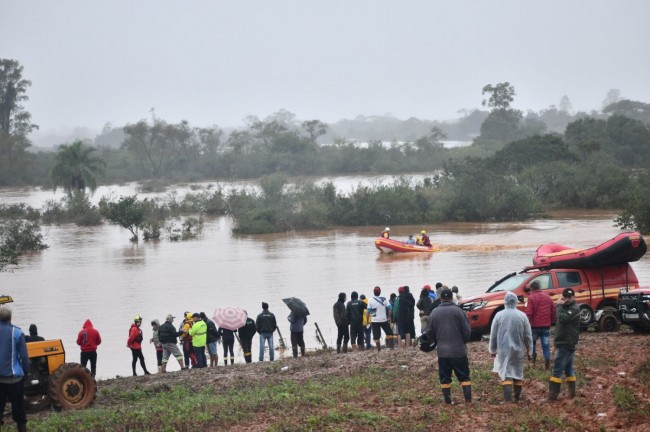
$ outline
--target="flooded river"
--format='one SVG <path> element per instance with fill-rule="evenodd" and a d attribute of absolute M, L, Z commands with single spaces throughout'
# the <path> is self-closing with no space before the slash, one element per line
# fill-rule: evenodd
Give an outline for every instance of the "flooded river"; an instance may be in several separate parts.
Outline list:
<path fill-rule="evenodd" d="M 403 238 L 425 227 L 442 251 L 429 255 L 381 255 L 372 243 L 383 227 L 338 228 L 330 230 L 254 236 L 236 236 L 231 233 L 232 223 L 228 217 L 207 219 L 200 239 L 183 242 L 130 243 L 128 231 L 113 225 L 81 228 L 71 225 L 42 227 L 49 249 L 22 258 L 20 267 L 11 272 L 0 273 L 0 294 L 13 295 L 14 323 L 25 330 L 34 322 L 44 338 L 62 338 L 70 361 L 78 361 L 79 351 L 74 340 L 83 323 L 89 317 L 101 333 L 103 341 L 98 351 L 98 378 L 130 374 L 131 355 L 126 342 L 129 327 L 134 314 L 142 314 L 145 342 L 151 337 L 150 321 L 155 318 L 162 321 L 169 312 L 177 316 L 176 325 L 184 311 L 204 311 L 210 316 L 216 307 L 230 305 L 242 307 L 254 317 L 261 312 L 261 301 L 267 302 L 277 318 L 282 333 L 289 344 L 288 309 L 280 299 L 291 296 L 299 297 L 307 303 L 311 312 L 305 331 L 305 339 L 309 350 L 317 348 L 314 323 L 318 323 L 328 344 L 333 346 L 336 336 L 331 309 L 340 291 L 370 294 L 375 285 L 381 286 L 385 295 L 397 291 L 398 286 L 409 285 L 416 296 L 423 285 L 438 282 L 459 286 L 461 296 L 482 292 L 503 275 L 531 264 L 533 252 L 540 244 L 554 242 L 576 247 L 590 247 L 608 240 L 620 232 L 613 225 L 611 212 L 564 212 L 547 219 L 516 223 L 455 223 L 424 226 L 391 226 L 393 238 Z M 650 259 L 646 257 L 633 265 L 642 285 L 650 285 Z M 149 370 L 156 370 L 153 345 L 143 343 L 143 349 Z M 0 191 L 0 203 L 21 201 L 17 193 Z M 22 201 L 37 205 L 39 191 L 22 195 Z M 253 347 L 253 360 L 257 360 L 257 341 L 255 337 Z M 241 350 L 236 350 L 237 363 L 243 362 Z"/>

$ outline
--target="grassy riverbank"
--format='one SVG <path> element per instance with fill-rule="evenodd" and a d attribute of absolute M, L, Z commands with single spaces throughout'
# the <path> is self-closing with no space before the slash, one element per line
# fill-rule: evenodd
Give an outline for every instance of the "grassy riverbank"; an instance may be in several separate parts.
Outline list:
<path fill-rule="evenodd" d="M 192 430 L 213 431 L 233 430 L 246 431 L 399 430 L 403 431 L 452 430 L 492 431 L 497 430 L 579 430 L 594 431 L 617 430 L 647 430 L 650 426 L 650 362 L 645 354 L 650 347 L 650 337 L 625 331 L 618 334 L 583 333 L 576 361 L 578 376 L 578 398 L 569 401 L 563 394 L 557 403 L 543 404 L 549 374 L 539 365 L 527 369 L 523 400 L 520 404 L 502 405 L 499 379 L 491 373 L 492 361 L 484 341 L 469 344 L 474 400 L 473 404 L 465 406 L 457 382 L 452 389 L 454 406 L 444 405 L 439 397 L 436 354 L 425 354 L 415 348 L 339 354 L 323 351 L 297 359 L 288 358 L 274 361 L 171 373 L 160 376 L 118 378 L 99 382 L 97 400 L 93 408 L 76 412 L 44 412 L 30 416 L 29 426 L 31 431 L 188 431 Z M 0 431 L 12 430 L 5 426 Z"/>

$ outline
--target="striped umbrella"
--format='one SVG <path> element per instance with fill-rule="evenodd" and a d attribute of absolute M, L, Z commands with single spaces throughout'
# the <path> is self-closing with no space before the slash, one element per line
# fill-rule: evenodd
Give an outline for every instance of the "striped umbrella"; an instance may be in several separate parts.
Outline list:
<path fill-rule="evenodd" d="M 227 306 L 229 307 L 222 307 L 215 309 L 213 316 L 213 320 L 219 327 L 235 331 L 244 326 L 247 319 L 247 315 L 245 311 L 237 307 Z"/>

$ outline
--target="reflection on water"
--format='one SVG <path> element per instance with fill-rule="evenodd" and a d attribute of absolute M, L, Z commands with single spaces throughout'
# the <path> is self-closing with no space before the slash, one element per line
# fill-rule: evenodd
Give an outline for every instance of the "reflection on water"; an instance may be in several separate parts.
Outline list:
<path fill-rule="evenodd" d="M 442 251 L 431 254 L 381 255 L 373 243 L 383 227 L 361 227 L 255 236 L 231 235 L 231 221 L 225 217 L 206 220 L 202 237 L 194 241 L 178 242 L 130 243 L 128 231 L 113 225 L 85 228 L 70 225 L 45 227 L 44 232 L 49 249 L 26 256 L 14 272 L 0 274 L 1 293 L 14 296 L 14 322 L 25 330 L 33 321 L 45 338 L 62 338 L 70 360 L 78 361 L 76 336 L 85 320 L 89 317 L 101 333 L 103 342 L 99 349 L 98 376 L 103 377 L 129 374 L 131 357 L 126 342 L 130 322 L 135 314 L 143 315 L 145 324 L 155 318 L 162 320 L 169 312 L 178 317 L 185 311 L 203 311 L 210 316 L 216 307 L 232 305 L 244 308 L 254 317 L 261 312 L 261 301 L 270 304 L 285 338 L 289 337 L 288 310 L 281 298 L 295 296 L 305 301 L 311 312 L 305 331 L 307 348 L 317 348 L 313 324 L 318 323 L 328 344 L 334 344 L 336 330 L 332 316 L 332 307 L 341 291 L 349 293 L 353 290 L 369 295 L 375 285 L 381 286 L 385 295 L 396 292 L 398 286 L 409 285 L 416 294 L 424 284 L 442 283 L 459 286 L 461 296 L 480 293 L 505 274 L 531 265 L 533 252 L 541 243 L 559 243 L 574 247 L 589 247 L 606 241 L 620 232 L 612 226 L 612 214 L 597 213 L 578 219 L 566 214 L 561 219 L 544 219 L 527 222 L 496 224 L 453 223 L 424 226 L 391 226 L 393 236 L 399 239 L 425 228 Z M 650 261 L 646 257 L 633 265 L 641 282 L 650 285 Z M 149 368 L 155 370 L 155 353 L 152 346 L 145 343 L 143 349 Z M 143 325 L 146 342 L 151 336 L 150 325 Z M 254 359 L 257 355 L 257 343 L 254 339 Z M 243 361 L 239 350 L 237 362 Z"/>

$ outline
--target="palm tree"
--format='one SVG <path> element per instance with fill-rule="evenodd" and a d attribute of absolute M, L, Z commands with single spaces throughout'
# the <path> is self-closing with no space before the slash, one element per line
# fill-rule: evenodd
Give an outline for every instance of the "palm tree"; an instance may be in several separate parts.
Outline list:
<path fill-rule="evenodd" d="M 79 139 L 71 144 L 64 144 L 60 146 L 55 157 L 55 163 L 49 175 L 55 189 L 61 186 L 71 198 L 78 193 L 83 196 L 87 187 L 93 193 L 97 187 L 97 176 L 103 174 L 106 164 L 102 159 L 92 156 L 96 149 L 92 147 L 85 146 Z"/>

